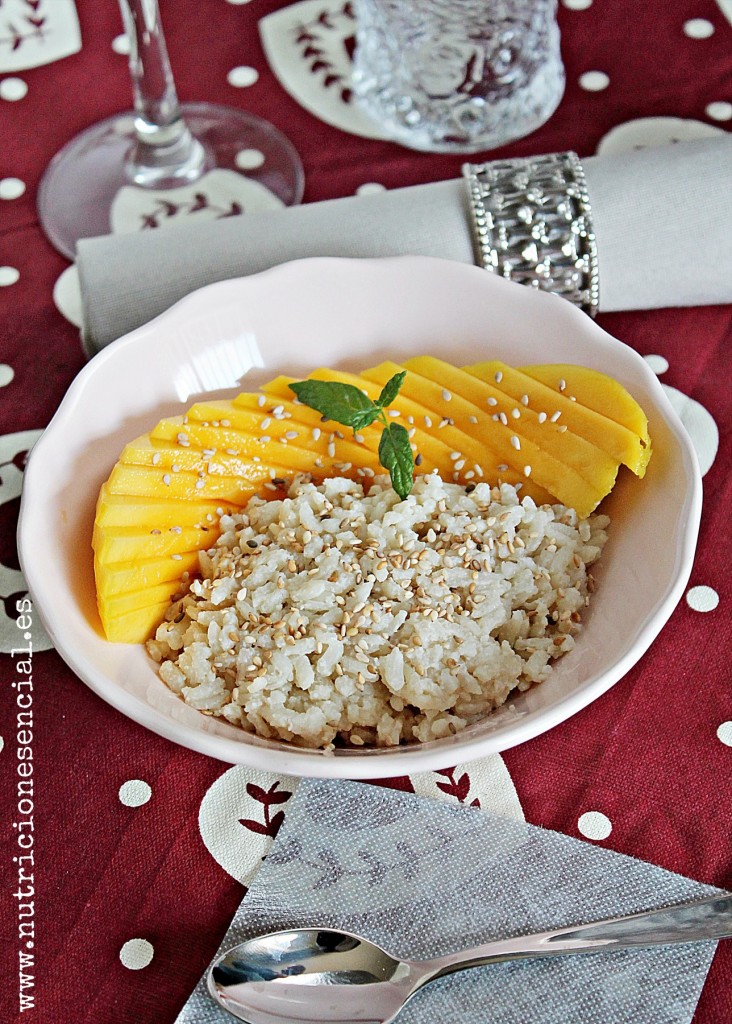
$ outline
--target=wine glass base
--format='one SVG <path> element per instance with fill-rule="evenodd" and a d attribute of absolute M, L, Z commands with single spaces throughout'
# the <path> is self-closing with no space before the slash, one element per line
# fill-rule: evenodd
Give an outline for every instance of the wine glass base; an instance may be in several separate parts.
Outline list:
<path fill-rule="evenodd" d="M 135 143 L 134 113 L 130 111 L 110 117 L 86 129 L 67 143 L 54 157 L 47 168 L 39 186 L 38 209 L 41 226 L 54 247 L 68 258 L 74 259 L 78 239 L 108 234 L 111 230 L 110 212 L 115 198 L 122 187 L 134 185 L 129 164 L 129 155 Z M 203 146 L 206 155 L 200 176 L 216 169 L 227 169 L 245 175 L 274 194 L 287 206 L 301 202 L 304 185 L 304 171 L 298 154 L 288 139 L 270 123 L 247 112 L 210 103 L 190 103 L 181 105 L 181 113 L 192 134 Z M 171 178 L 169 187 L 180 187 L 184 182 Z M 153 186 L 156 192 L 167 186 L 157 181 Z"/>

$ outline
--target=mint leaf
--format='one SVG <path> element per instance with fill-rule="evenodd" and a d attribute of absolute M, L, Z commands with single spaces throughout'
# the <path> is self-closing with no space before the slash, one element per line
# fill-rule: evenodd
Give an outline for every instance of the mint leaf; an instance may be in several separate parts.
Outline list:
<path fill-rule="evenodd" d="M 381 436 L 378 452 L 381 464 L 389 471 L 392 485 L 401 499 L 406 499 L 413 487 L 414 459 L 408 432 L 405 427 L 393 423 L 385 426 Z"/>
<path fill-rule="evenodd" d="M 376 405 L 372 408 L 363 410 L 363 412 L 355 414 L 353 421 L 350 425 L 352 426 L 354 433 L 359 431 L 372 424 L 381 415 L 381 411 Z"/>
<path fill-rule="evenodd" d="M 380 394 L 376 404 L 382 408 L 388 408 L 393 402 L 397 396 L 406 376 L 406 371 L 401 371 L 390 378 L 384 386 Z"/>
<path fill-rule="evenodd" d="M 326 417 L 346 426 L 357 428 L 353 425 L 365 426 L 379 415 L 379 408 L 358 387 L 338 382 L 309 379 L 290 384 L 290 388 L 302 403 L 316 410 Z M 364 414 L 373 412 L 372 419 L 364 419 Z"/>

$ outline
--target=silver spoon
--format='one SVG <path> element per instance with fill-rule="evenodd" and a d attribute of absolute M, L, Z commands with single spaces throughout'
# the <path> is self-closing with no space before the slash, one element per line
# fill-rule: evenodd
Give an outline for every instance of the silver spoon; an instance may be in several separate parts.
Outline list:
<path fill-rule="evenodd" d="M 240 944 L 218 958 L 208 973 L 208 989 L 219 1004 L 235 1017 L 251 1024 L 302 1024 L 315 1021 L 327 1024 L 388 1024 L 416 991 L 432 980 L 463 969 L 516 959 L 614 951 L 629 948 L 732 937 L 732 894 L 593 923 L 497 941 L 431 960 L 401 961 L 362 937 L 333 929 L 304 928 L 263 935 Z"/>

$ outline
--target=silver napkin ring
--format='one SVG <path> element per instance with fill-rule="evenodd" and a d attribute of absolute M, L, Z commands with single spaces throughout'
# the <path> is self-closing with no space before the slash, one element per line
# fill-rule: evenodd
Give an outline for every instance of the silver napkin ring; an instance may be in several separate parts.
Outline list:
<path fill-rule="evenodd" d="M 533 157 L 496 161 L 483 164 L 464 164 L 462 169 L 468 188 L 472 215 L 476 262 L 485 269 L 525 285 L 561 295 L 594 317 L 597 313 L 599 297 L 599 276 L 597 250 L 583 168 L 576 153 L 570 151 Z"/>

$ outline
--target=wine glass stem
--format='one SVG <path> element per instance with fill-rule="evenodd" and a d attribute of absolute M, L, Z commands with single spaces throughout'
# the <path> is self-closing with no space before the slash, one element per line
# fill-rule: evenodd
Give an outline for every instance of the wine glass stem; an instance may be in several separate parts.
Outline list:
<path fill-rule="evenodd" d="M 202 144 L 193 137 L 181 115 L 161 22 L 157 0 L 118 0 L 130 46 L 129 64 L 134 100 L 136 142 L 128 155 L 126 166 L 127 174 L 136 184 L 149 187 L 171 187 L 196 180 L 205 170 L 206 157 Z"/>

